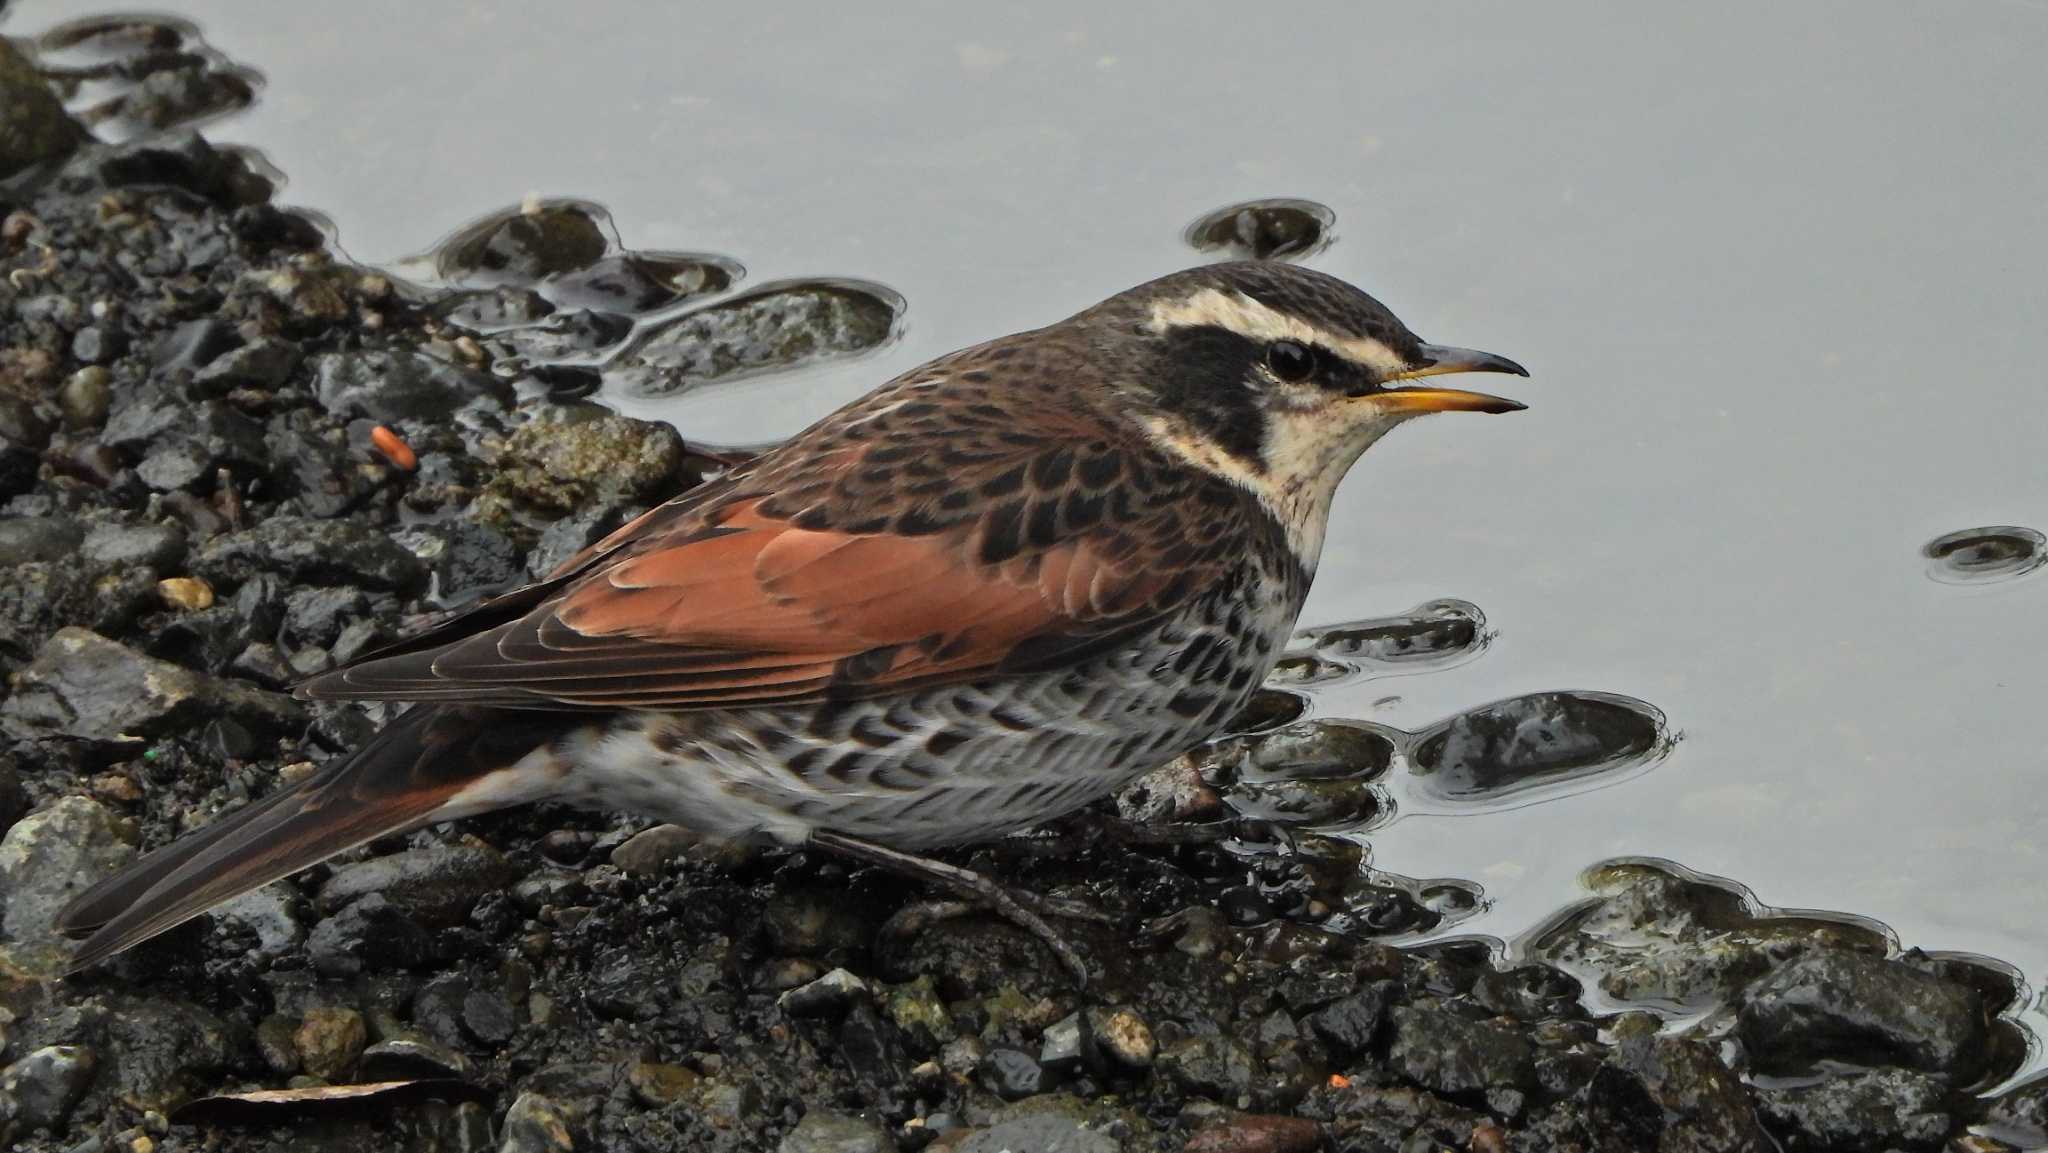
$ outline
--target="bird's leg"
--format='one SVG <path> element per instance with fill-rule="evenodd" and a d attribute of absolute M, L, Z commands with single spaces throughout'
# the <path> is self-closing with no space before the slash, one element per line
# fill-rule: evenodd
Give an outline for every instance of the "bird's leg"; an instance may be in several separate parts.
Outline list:
<path fill-rule="evenodd" d="M 980 872 L 839 834 L 817 831 L 811 834 L 810 844 L 861 863 L 878 866 L 946 889 L 967 902 L 922 902 L 908 907 L 891 919 L 886 929 L 915 931 L 939 919 L 959 915 L 976 906 L 986 907 L 1044 942 L 1080 986 L 1087 985 L 1088 971 L 1078 952 L 1044 919 L 1048 916 L 1103 918 L 1101 912 L 1066 902 L 1057 902 L 1007 888 Z"/>

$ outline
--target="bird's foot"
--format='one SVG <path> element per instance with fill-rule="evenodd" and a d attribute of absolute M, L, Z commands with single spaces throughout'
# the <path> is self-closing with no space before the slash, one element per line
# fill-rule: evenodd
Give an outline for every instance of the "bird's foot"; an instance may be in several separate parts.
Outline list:
<path fill-rule="evenodd" d="M 1085 987 L 1090 977 L 1086 963 L 1064 936 L 1051 926 L 1046 918 L 1055 917 L 1105 924 L 1118 924 L 1114 917 L 1085 903 L 1047 898 L 1003 886 L 991 878 L 973 870 L 864 841 L 827 832 L 813 833 L 810 844 L 856 861 L 884 868 L 949 890 L 959 899 L 915 902 L 898 911 L 883 926 L 883 934 L 909 938 L 940 921 L 986 908 L 1040 939 L 1068 971 L 1078 987 Z"/>

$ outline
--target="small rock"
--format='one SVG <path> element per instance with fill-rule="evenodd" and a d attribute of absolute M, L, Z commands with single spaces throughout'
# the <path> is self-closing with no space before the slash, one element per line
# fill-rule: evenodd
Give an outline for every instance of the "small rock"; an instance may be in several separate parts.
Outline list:
<path fill-rule="evenodd" d="M 575 1145 L 567 1119 L 567 1111 L 556 1101 L 531 1091 L 521 1093 L 507 1112 L 503 1124 L 503 1134 L 499 1149 L 500 1153 L 573 1153 Z"/>
<path fill-rule="evenodd" d="M 1377 982 L 1364 989 L 1329 1003 L 1313 1013 L 1308 1020 L 1309 1027 L 1341 1057 L 1355 1057 L 1370 1049 L 1384 1021 L 1391 994 L 1395 987 L 1392 982 Z"/>
<path fill-rule="evenodd" d="M 1971 1081 L 1986 1065 L 1988 1033 L 1980 995 L 1976 991 L 1896 961 L 1847 950 L 1820 950 L 1797 958 L 1753 983 L 1741 993 L 1736 1031 L 1757 1067 L 1768 1072 L 1801 1072 L 1813 1062 L 1832 1059 L 1860 1064 L 1894 1064 L 1962 1082 Z"/>
<path fill-rule="evenodd" d="M 487 1046 L 501 1045 L 513 1036 L 517 1023 L 512 1005 L 502 995 L 484 990 L 473 990 L 465 996 L 462 1003 L 461 1019 L 464 1030 L 478 1042 Z"/>
<path fill-rule="evenodd" d="M 665 499 L 679 488 L 678 469 L 683 460 L 683 442 L 673 427 L 664 423 L 641 421 L 586 407 L 561 411 L 556 419 L 532 419 L 501 440 L 487 440 L 482 448 L 485 461 L 497 469 L 489 483 L 488 492 L 526 508 L 567 513 L 588 500 L 611 498 Z"/>
<path fill-rule="evenodd" d="M 70 558 L 79 546 L 84 534 L 77 525 L 68 520 L 40 517 L 0 517 L 0 567 L 12 567 L 28 563 L 62 561 Z"/>
<path fill-rule="evenodd" d="M 52 928 L 57 914 L 72 898 L 132 860 L 135 849 L 118 836 L 112 815 L 101 804 L 81 796 L 63 796 L 18 820 L 0 842 L 0 935 L 19 944 L 40 946 L 49 954 L 41 968 L 61 970 L 65 948 Z"/>
<path fill-rule="evenodd" d="M 177 577 L 158 581 L 158 593 L 167 606 L 175 610 L 185 612 L 198 612 L 213 606 L 215 598 L 212 586 L 202 579 L 193 577 Z"/>
<path fill-rule="evenodd" d="M 642 251 L 609 255 L 582 269 L 551 277 L 541 286 L 551 300 L 563 307 L 596 309 L 630 316 L 659 310 L 692 298 L 725 291 L 744 274 L 736 261 L 685 254 Z"/>
<path fill-rule="evenodd" d="M 657 325 L 606 366 L 606 379 L 640 395 L 670 395 L 716 381 L 773 369 L 785 369 L 822 359 L 866 351 L 888 341 L 905 304 L 900 296 L 879 285 L 840 281 L 795 281 L 761 286 L 752 292 L 683 315 Z"/>
<path fill-rule="evenodd" d="M 100 325 L 88 325 L 74 334 L 71 349 L 73 358 L 86 365 L 99 365 L 118 359 L 127 348 L 127 336 L 118 329 Z"/>
<path fill-rule="evenodd" d="M 850 1116 L 813 1109 L 778 1144 L 777 1153 L 892 1153 L 896 1146 L 878 1120 L 872 1118 Z"/>
<path fill-rule="evenodd" d="M 70 376 L 60 388 L 57 399 L 67 427 L 74 430 L 87 430 L 99 427 L 106 419 L 111 406 L 112 394 L 109 385 L 111 375 L 107 369 L 98 365 L 89 365 Z"/>
<path fill-rule="evenodd" d="M 275 733 L 301 723 L 302 711 L 291 699 L 223 680 L 145 656 L 88 630 L 72 627 L 59 630 L 18 676 L 15 694 L 0 707 L 0 729 L 25 737 L 57 735 L 116 747 L 130 746 L 185 730 L 202 721 L 225 715 L 257 732 Z"/>
<path fill-rule="evenodd" d="M 1387 1062 L 1401 1076 L 1432 1091 L 1454 1097 L 1479 1097 L 1492 1087 L 1522 1088 L 1534 1085 L 1534 1053 L 1528 1038 L 1514 1029 L 1489 1022 L 1471 1021 L 1445 1008 L 1422 1005 L 1392 1007 L 1388 1016 L 1393 1036 Z"/>
<path fill-rule="evenodd" d="M 40 1128 L 59 1129 L 92 1082 L 98 1063 L 97 1055 L 92 1048 L 80 1045 L 59 1045 L 39 1048 L 0 1070 L 0 1093 L 13 1098 L 18 1110 L 14 1119 L 24 1131 Z M 0 1120 L 0 1130 L 5 1128 L 4 1120 Z"/>
<path fill-rule="evenodd" d="M 1083 1028 L 1080 1015 L 1076 1012 L 1046 1027 L 1042 1035 L 1038 1063 L 1046 1069 L 1056 1073 L 1070 1072 L 1080 1067 L 1089 1055 L 1092 1034 Z"/>
<path fill-rule="evenodd" d="M 1608 693 L 1539 693 L 1481 706 L 1418 734 L 1412 758 L 1415 781 L 1433 795 L 1446 801 L 1494 801 L 1542 785 L 1591 776 L 1634 764 L 1653 753 L 1664 741 L 1663 714 L 1644 702 Z"/>
<path fill-rule="evenodd" d="M 1142 1069 L 1151 1067 L 1156 1055 L 1156 1042 L 1152 1032 L 1143 1019 L 1130 1009 L 1119 1009 L 1105 1014 L 1091 1015 L 1090 1021 L 1095 1042 L 1100 1051 L 1119 1064 L 1130 1069 Z"/>
<path fill-rule="evenodd" d="M 1089 1120 L 1055 1108 L 1013 1116 L 1007 1116 L 947 1147 L 949 1153 L 1122 1153 L 1126 1144 L 1105 1126 L 1099 1127 Z M 1022 1110 L 1035 1102 L 1031 1102 L 1013 1107 Z"/>
<path fill-rule="evenodd" d="M 160 572 L 172 568 L 183 560 L 187 546 L 186 532 L 176 524 L 151 522 L 136 524 L 111 523 L 96 526 L 86 534 L 79 548 L 79 555 L 87 561 L 106 566 L 129 564 L 145 566 Z"/>
<path fill-rule="evenodd" d="M 266 393 L 273 392 L 287 381 L 300 362 L 298 346 L 283 340 L 265 337 L 221 355 L 193 374 L 192 383 L 193 394 L 208 397 L 220 397 L 238 389 L 248 389 Z"/>
<path fill-rule="evenodd" d="M 1661 1153 L 1768 1153 L 1773 1147 L 1759 1125 L 1744 1085 L 1703 1043 L 1662 1036 L 1632 1037 L 1616 1047 L 1582 1094 L 1588 1128 L 1621 1149 L 1656 1149 Z"/>
<path fill-rule="evenodd" d="M 405 593 L 416 590 L 425 584 L 426 570 L 417 557 L 368 524 L 347 520 L 327 520 L 283 515 L 270 517 L 254 527 L 223 535 L 207 542 L 192 559 L 191 569 L 217 586 L 237 586 L 260 573 L 269 573 L 307 586 L 352 586 Z"/>
<path fill-rule="evenodd" d="M 770 898 L 762 915 L 762 927 L 773 949 L 780 953 L 807 956 L 827 955 L 835 951 L 860 948 L 867 943 L 869 924 L 855 909 L 849 908 L 843 894 L 822 890 L 779 889 Z"/>
<path fill-rule="evenodd" d="M 513 398 L 509 386 L 490 375 L 408 350 L 366 350 L 324 354 L 313 360 L 314 389 L 323 407 L 342 419 L 363 418 L 389 425 L 411 420 L 445 422 L 455 411 L 480 398 L 495 407 L 507 407 Z"/>
<path fill-rule="evenodd" d="M 1254 1056 L 1241 1042 L 1222 1036 L 1190 1036 L 1165 1047 L 1157 1056 L 1157 1067 L 1168 1075 L 1187 1093 L 1201 1096 L 1231 1106 L 1248 1094 L 1257 1075 Z"/>
<path fill-rule="evenodd" d="M 437 928 L 460 924 L 483 895 L 500 890 L 518 875 L 518 871 L 502 854 L 483 844 L 436 845 L 370 859 L 340 868 L 319 888 L 314 907 L 327 916 L 370 894 L 378 894 L 421 926 Z"/>
<path fill-rule="evenodd" d="M 273 1013 L 258 1023 L 255 1032 L 257 1051 L 273 1074 L 280 1077 L 289 1077 L 300 1070 L 300 1056 L 297 1048 L 296 1035 L 299 1027 L 292 1019 Z"/>
<path fill-rule="evenodd" d="M 1856 1151 L 1877 1149 L 1936 1150 L 1958 1125 L 1950 1112 L 1949 1089 L 1936 1079 L 1901 1069 L 1883 1069 L 1866 1073 L 1830 1078 L 1805 1087 L 1757 1090 L 1760 1116 L 1787 1149 Z"/>
<path fill-rule="evenodd" d="M 661 1109 L 684 1099 L 698 1086 L 702 1079 L 698 1072 L 682 1066 L 644 1061 L 636 1061 L 627 1070 L 627 1081 L 641 1102 L 651 1108 Z"/>
<path fill-rule="evenodd" d="M 788 1015 L 799 1017 L 816 1017 L 840 1014 L 854 1002 L 869 995 L 868 986 L 860 977 L 843 968 L 836 968 L 808 983 L 788 990 L 777 997 L 777 1004 Z"/>
<path fill-rule="evenodd" d="M 1046 1069 L 1028 1053 L 1008 1047 L 996 1047 L 988 1050 L 981 1060 L 979 1070 L 990 1091 L 1008 1102 L 1043 1093 L 1050 1085 L 1051 1080 Z"/>
<path fill-rule="evenodd" d="M 333 1082 L 346 1076 L 362 1052 L 367 1041 L 367 1028 L 361 1014 L 352 1008 L 318 1007 L 306 1011 L 293 1039 L 307 1073 Z"/>
<path fill-rule="evenodd" d="M 306 950 L 315 970 L 329 977 L 347 977 L 361 972 L 408 968 L 422 964 L 433 956 L 433 943 L 426 930 L 392 904 L 382 894 L 372 893 L 358 900 L 317 924 L 307 938 Z"/>
<path fill-rule="evenodd" d="M 631 875 L 651 876 L 660 874 L 668 862 L 682 858 L 691 846 L 700 839 L 687 830 L 673 824 L 662 824 L 640 831 L 611 851 L 610 862 Z"/>
<path fill-rule="evenodd" d="M 609 250 L 604 210 L 597 205 L 567 199 L 534 202 L 478 220 L 442 243 L 435 257 L 436 272 L 447 281 L 472 284 L 533 283 L 543 278 L 591 266 Z"/>

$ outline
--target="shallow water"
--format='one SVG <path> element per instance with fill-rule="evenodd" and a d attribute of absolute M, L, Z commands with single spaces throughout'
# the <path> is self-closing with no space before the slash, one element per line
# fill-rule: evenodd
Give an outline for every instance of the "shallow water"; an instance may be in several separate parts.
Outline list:
<path fill-rule="evenodd" d="M 630 248 L 720 253 L 746 265 L 747 287 L 794 276 L 858 277 L 891 287 L 909 303 L 901 339 L 870 356 L 681 396 L 613 398 L 708 442 L 772 439 L 929 355 L 1074 311 L 1111 291 L 1197 260 L 1182 234 L 1203 213 L 1252 196 L 1306 197 L 1334 210 L 1336 242 L 1309 260 L 1372 290 L 1428 338 L 1500 351 L 1530 366 L 1526 414 L 1425 421 L 1375 450 L 1344 488 L 1306 624 L 1384 616 L 1445 596 L 1480 605 L 1494 637 L 1472 660 L 1406 674 L 1392 669 L 1314 689 L 1316 711 L 1416 731 L 1488 701 L 1561 688 L 1623 693 L 1660 709 L 1680 739 L 1652 769 L 1526 805 L 1405 815 L 1371 833 L 1374 864 L 1409 876 L 1471 878 L 1491 904 L 1459 928 L 1515 938 L 1579 895 L 1580 871 L 1605 858 L 1649 854 L 1746 883 L 1772 905 L 1848 910 L 1887 922 L 1907 944 L 1983 952 L 2048 975 L 2048 887 L 2041 886 L 2044 742 L 2031 724 L 2048 687 L 2048 572 L 1946 581 L 1922 546 L 1955 529 L 2048 522 L 2048 405 L 2041 399 L 2048 240 L 2047 6 L 1985 0 L 1928 11 L 1902 2 L 1643 9 L 1621 4 L 1331 7 L 1250 21 L 1240 5 L 1115 8 L 1061 2 L 1009 9 L 586 5 L 483 8 L 372 2 L 337 23 L 326 10 L 179 0 L 220 51 L 268 77 L 254 105 L 208 131 L 262 149 L 291 180 L 284 199 L 330 213 L 352 255 L 378 263 L 417 253 L 471 218 L 535 192 L 603 203 Z M 74 4 L 29 0 L 8 11 L 7 31 L 24 34 L 79 14 Z"/>

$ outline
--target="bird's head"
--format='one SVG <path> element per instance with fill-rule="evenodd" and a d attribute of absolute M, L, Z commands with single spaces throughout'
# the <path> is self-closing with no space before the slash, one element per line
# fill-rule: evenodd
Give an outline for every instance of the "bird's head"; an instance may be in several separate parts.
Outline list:
<path fill-rule="evenodd" d="M 1132 289 L 1073 319 L 1097 332 L 1097 351 L 1152 439 L 1179 455 L 1251 489 L 1282 519 L 1306 565 L 1313 570 L 1331 497 L 1345 472 L 1367 448 L 1395 426 L 1419 415 L 1444 411 L 1511 412 L 1525 406 L 1503 397 L 1418 382 L 1456 372 L 1528 373 L 1518 364 L 1498 355 L 1424 342 L 1374 298 L 1336 277 L 1276 262 L 1237 262 L 1193 268 Z"/>

